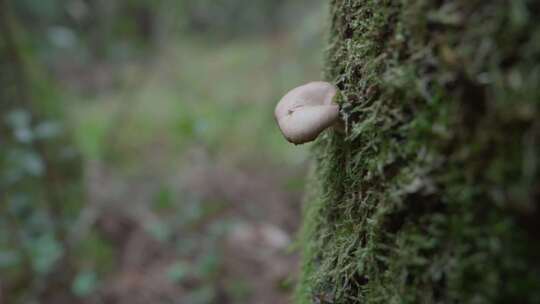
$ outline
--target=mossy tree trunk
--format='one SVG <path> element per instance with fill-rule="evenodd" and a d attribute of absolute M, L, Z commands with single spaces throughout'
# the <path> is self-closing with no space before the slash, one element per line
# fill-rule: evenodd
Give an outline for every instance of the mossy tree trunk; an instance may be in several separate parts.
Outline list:
<path fill-rule="evenodd" d="M 341 89 L 340 103 L 348 126 L 346 136 L 330 132 L 319 137 L 314 149 L 316 164 L 306 201 L 304 226 L 300 241 L 303 253 L 303 267 L 297 294 L 297 303 L 540 303 L 540 2 L 532 0 L 491 1 L 481 0 L 332 0 L 331 5 L 331 22 L 326 77 Z"/>

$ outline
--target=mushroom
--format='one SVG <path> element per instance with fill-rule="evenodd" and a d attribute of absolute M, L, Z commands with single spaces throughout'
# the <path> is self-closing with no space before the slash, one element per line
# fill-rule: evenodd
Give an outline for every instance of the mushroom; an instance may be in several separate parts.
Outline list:
<path fill-rule="evenodd" d="M 339 123 L 339 106 L 334 101 L 337 91 L 334 85 L 327 82 L 318 81 L 309 83 L 296 88 L 288 92 L 280 101 L 276 106 L 274 114 L 281 132 L 288 141 L 296 145 L 306 143 L 314 140 L 321 132 L 329 127 Z"/>

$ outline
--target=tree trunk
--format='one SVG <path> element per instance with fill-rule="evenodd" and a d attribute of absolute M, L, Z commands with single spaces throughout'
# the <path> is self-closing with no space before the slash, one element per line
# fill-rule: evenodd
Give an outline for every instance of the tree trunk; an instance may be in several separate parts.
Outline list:
<path fill-rule="evenodd" d="M 329 132 L 319 137 L 314 149 L 316 164 L 308 190 L 302 235 L 303 266 L 297 293 L 297 303 L 540 303 L 540 42 L 540 1 L 524 0 L 501 1 L 465 0 L 430 1 L 426 0 L 332 0 L 331 5 L 331 24 L 325 76 L 341 89 L 340 104 L 348 127 L 345 135 Z"/>

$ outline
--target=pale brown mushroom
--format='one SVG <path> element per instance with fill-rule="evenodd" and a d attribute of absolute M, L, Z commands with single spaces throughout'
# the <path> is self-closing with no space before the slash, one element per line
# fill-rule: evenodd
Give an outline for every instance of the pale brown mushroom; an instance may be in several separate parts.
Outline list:
<path fill-rule="evenodd" d="M 290 142 L 298 145 L 312 141 L 324 130 L 339 122 L 339 106 L 333 102 L 338 90 L 331 83 L 318 81 L 306 84 L 292 90 L 285 95 L 276 106 L 274 114 L 280 129 L 286 139 Z"/>

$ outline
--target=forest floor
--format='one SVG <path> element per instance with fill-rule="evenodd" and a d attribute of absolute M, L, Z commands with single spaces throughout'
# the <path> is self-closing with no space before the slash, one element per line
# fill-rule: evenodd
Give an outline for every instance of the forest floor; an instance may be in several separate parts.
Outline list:
<path fill-rule="evenodd" d="M 87 204 L 83 212 L 82 241 L 91 243 L 91 261 L 77 277 L 72 288 L 84 303 L 191 303 L 288 303 L 298 264 L 297 253 L 292 250 L 300 219 L 301 200 L 307 163 L 307 147 L 294 147 L 283 140 L 273 120 L 273 107 L 282 94 L 293 86 L 320 77 L 320 36 L 312 41 L 292 36 L 275 35 L 270 38 L 246 40 L 215 45 L 189 38 L 175 45 L 164 48 L 152 60 L 115 66 L 96 64 L 89 70 L 66 61 L 56 69 L 66 92 L 66 105 L 78 146 L 84 155 Z"/>

